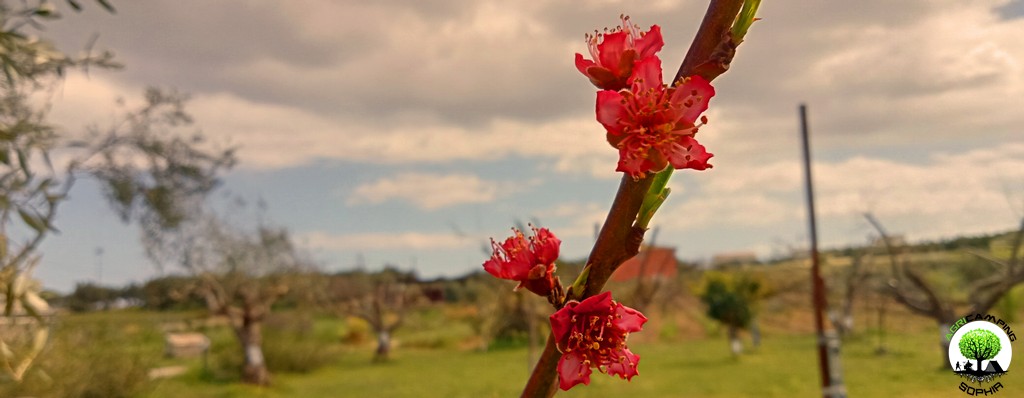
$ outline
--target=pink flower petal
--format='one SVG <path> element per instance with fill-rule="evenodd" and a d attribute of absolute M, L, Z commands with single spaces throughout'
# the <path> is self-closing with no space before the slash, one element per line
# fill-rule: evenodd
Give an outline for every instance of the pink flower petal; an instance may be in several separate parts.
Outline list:
<path fill-rule="evenodd" d="M 537 262 L 541 264 L 553 264 L 559 255 L 559 248 L 561 241 L 555 235 L 545 228 L 541 228 L 534 231 L 535 235 L 533 251 Z"/>
<path fill-rule="evenodd" d="M 562 356 L 559 361 L 557 369 L 559 374 L 559 383 L 562 390 L 567 391 L 576 385 L 581 383 L 585 385 L 589 385 L 590 381 L 591 370 L 589 364 L 584 363 L 582 356 L 578 353 L 570 353 Z"/>
<path fill-rule="evenodd" d="M 585 59 L 583 55 L 579 53 L 575 53 L 575 64 L 578 70 L 585 75 L 588 75 L 587 69 L 591 67 L 597 65 L 593 60 Z"/>
<path fill-rule="evenodd" d="M 610 362 L 607 366 L 607 371 L 609 375 L 617 375 L 621 378 L 629 380 L 638 374 L 638 364 L 640 357 L 627 349 L 623 349 L 616 352 L 612 351 Z"/>
<path fill-rule="evenodd" d="M 624 332 L 637 332 L 641 330 L 643 325 L 648 319 L 641 313 L 633 308 L 627 307 L 621 304 L 617 304 L 615 310 L 615 319 L 612 321 L 614 325 Z"/>
<path fill-rule="evenodd" d="M 677 143 L 673 144 L 669 158 L 670 163 L 677 169 L 684 169 L 686 168 L 698 170 L 704 170 L 712 166 L 707 162 L 714 155 L 707 152 L 704 146 L 691 136 L 682 136 Z"/>
<path fill-rule="evenodd" d="M 640 38 L 635 39 L 635 45 L 637 53 L 637 58 L 641 59 L 652 56 L 663 48 L 664 44 L 663 37 L 659 25 L 653 25 L 647 33 Z"/>
<path fill-rule="evenodd" d="M 619 92 L 608 90 L 602 90 L 597 93 L 596 108 L 596 113 L 597 119 L 606 129 L 610 133 L 621 134 L 622 130 L 621 121 L 626 115 L 626 109 L 623 104 L 623 96 Z"/>
<path fill-rule="evenodd" d="M 618 74 L 618 66 L 623 53 L 627 48 L 627 33 L 622 31 L 612 33 L 604 34 L 602 42 L 597 46 L 599 59 L 595 60 L 599 65 L 612 70 L 612 72 Z"/>
<path fill-rule="evenodd" d="M 587 298 L 574 308 L 571 310 L 576 314 L 599 313 L 607 313 L 612 303 L 611 294 L 610 290 Z"/>
<path fill-rule="evenodd" d="M 651 161 L 644 157 L 640 157 L 630 158 L 625 155 L 625 149 L 620 150 L 620 158 L 617 166 L 616 171 L 624 172 L 635 178 L 641 178 L 647 171 L 651 170 Z"/>
<path fill-rule="evenodd" d="M 512 280 L 524 280 L 530 269 L 529 263 L 524 262 L 514 261 L 510 262 L 493 258 L 486 261 L 483 266 L 485 271 L 498 278 Z"/>
<path fill-rule="evenodd" d="M 700 115 L 700 114 L 707 110 L 710 100 L 715 94 L 714 88 L 702 77 L 695 75 L 685 80 L 682 84 L 676 87 L 670 101 L 674 107 L 680 110 L 678 116 L 680 121 L 692 126 Z"/>
<path fill-rule="evenodd" d="M 633 87 L 632 91 L 635 93 L 642 93 L 647 90 L 652 89 L 658 90 L 663 88 L 662 75 L 662 71 L 661 60 L 657 57 L 646 57 L 635 63 L 632 74 L 629 79 L 629 84 Z"/>
<path fill-rule="evenodd" d="M 572 308 L 579 302 L 571 301 L 549 317 L 553 336 L 556 342 L 560 344 L 568 339 L 567 337 L 571 330 Z M 562 350 L 566 347 L 559 346 L 558 349 Z"/>

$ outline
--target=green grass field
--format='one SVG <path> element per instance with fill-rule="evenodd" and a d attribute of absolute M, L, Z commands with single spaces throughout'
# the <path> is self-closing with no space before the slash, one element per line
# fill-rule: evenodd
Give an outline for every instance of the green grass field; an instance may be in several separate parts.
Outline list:
<path fill-rule="evenodd" d="M 201 380 L 198 370 L 178 378 L 161 381 L 153 393 L 153 397 L 516 397 L 528 374 L 525 349 L 505 349 L 489 352 L 429 349 L 397 349 L 393 361 L 381 364 L 370 363 L 372 347 L 344 350 L 336 363 L 309 374 L 277 374 L 272 387 L 263 389 L 232 383 L 214 383 Z M 714 339 L 634 344 L 634 351 L 641 355 L 640 375 L 630 382 L 595 374 L 591 386 L 580 386 L 558 396 L 577 397 L 616 397 L 626 395 L 660 397 L 820 397 L 814 338 L 806 336 L 766 336 L 760 348 L 738 359 L 732 358 L 723 339 Z M 913 333 L 890 334 L 888 338 L 889 354 L 876 356 L 874 339 L 863 337 L 846 343 L 843 354 L 844 376 L 850 397 L 956 397 L 966 395 L 958 389 L 960 379 L 938 365 L 937 336 L 923 330 Z M 1012 372 L 1000 379 L 1005 388 L 1003 396 L 1021 396 L 1024 392 L 1024 375 Z"/>
<path fill-rule="evenodd" d="M 517 397 L 529 373 L 528 350 L 523 345 L 496 342 L 488 353 L 475 350 L 472 328 L 453 317 L 450 306 L 430 306 L 411 313 L 395 337 L 397 343 L 390 362 L 372 363 L 374 344 L 364 323 L 294 312 L 276 313 L 265 327 L 265 353 L 270 364 L 277 353 L 288 352 L 275 362 L 299 370 L 306 362 L 319 364 L 309 373 L 274 372 L 271 387 L 257 388 L 238 383 L 239 348 L 228 327 L 221 325 L 196 326 L 205 313 L 121 311 L 61 315 L 43 367 L 55 375 L 80 375 L 69 379 L 58 393 L 39 392 L 28 396 L 141 396 L 165 398 L 194 397 Z M 579 386 L 558 396 L 575 397 L 820 397 L 817 351 L 805 303 L 766 307 L 761 323 L 765 332 L 761 347 L 751 350 L 749 336 L 745 336 L 748 352 L 737 359 L 731 356 L 722 331 L 700 313 L 695 304 L 687 304 L 672 313 L 673 322 L 667 322 L 664 314 L 654 314 L 643 332 L 631 336 L 630 348 L 641 356 L 640 374 L 630 382 L 595 373 L 591 386 Z M 939 335 L 933 322 L 894 307 L 887 322 L 886 355 L 877 355 L 878 335 L 862 329 L 844 342 L 842 353 L 843 376 L 850 397 L 961 397 L 960 379 L 947 368 L 940 369 Z M 163 358 L 162 330 L 169 324 L 190 323 L 211 338 L 213 345 L 206 371 L 200 358 L 172 359 Z M 185 365 L 188 373 L 126 390 L 124 382 L 139 379 L 130 370 Z M 1005 387 L 997 396 L 1024 396 L 1024 376 L 1015 365 L 999 380 Z M 859 312 L 859 326 L 873 325 L 871 312 Z M 73 387 L 97 381 L 94 393 L 86 394 Z M 356 330 L 360 339 L 347 338 Z"/>

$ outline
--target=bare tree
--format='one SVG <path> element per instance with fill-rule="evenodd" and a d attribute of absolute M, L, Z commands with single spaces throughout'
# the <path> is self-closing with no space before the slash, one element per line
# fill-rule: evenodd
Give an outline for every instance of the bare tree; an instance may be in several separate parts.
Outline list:
<path fill-rule="evenodd" d="M 387 268 L 378 274 L 352 273 L 333 277 L 326 299 L 329 307 L 341 315 L 351 315 L 364 320 L 373 330 L 377 339 L 377 346 L 373 361 L 384 361 L 390 358 L 394 332 L 403 325 L 407 311 L 422 302 L 423 298 L 414 274 L 402 272 L 392 268 Z"/>
<path fill-rule="evenodd" d="M 406 312 L 412 302 L 416 301 L 417 295 L 415 288 L 406 284 L 390 282 L 378 283 L 371 295 L 367 296 L 360 304 L 356 314 L 370 324 L 377 336 L 377 348 L 375 352 L 375 360 L 382 361 L 389 359 L 392 345 L 393 332 L 403 324 Z"/>
<path fill-rule="evenodd" d="M 839 276 L 840 281 L 843 287 L 842 296 L 835 308 L 830 313 L 830 319 L 838 334 L 842 337 L 847 335 L 853 331 L 854 325 L 854 318 L 853 313 L 854 303 L 859 289 L 864 283 L 870 275 L 865 269 L 865 265 L 871 262 L 872 254 L 869 250 L 857 250 L 852 253 L 851 258 L 851 264 L 849 268 Z"/>
<path fill-rule="evenodd" d="M 1021 219 L 1020 227 L 1012 236 L 1010 252 L 1008 259 L 1000 259 L 986 253 L 969 251 L 974 255 L 984 259 L 997 268 L 990 276 L 973 281 L 962 290 L 967 292 L 966 300 L 959 301 L 944 294 L 923 275 L 912 267 L 908 258 L 899 256 L 897 244 L 886 231 L 880 222 L 870 212 L 863 215 L 879 234 L 888 253 L 892 270 L 892 278 L 889 283 L 890 292 L 896 301 L 912 311 L 935 320 L 940 328 L 940 343 L 942 363 L 946 363 L 949 344 L 944 335 L 950 326 L 964 314 L 986 313 L 1004 296 L 1013 288 L 1024 281 L 1024 269 L 1021 265 L 1021 251 L 1024 238 L 1024 218 Z"/>

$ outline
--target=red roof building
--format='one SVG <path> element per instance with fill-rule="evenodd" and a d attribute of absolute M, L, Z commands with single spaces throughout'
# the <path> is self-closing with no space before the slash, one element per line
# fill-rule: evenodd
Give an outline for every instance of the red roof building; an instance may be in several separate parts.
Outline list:
<path fill-rule="evenodd" d="M 611 276 L 611 281 L 620 282 L 633 280 L 638 277 L 649 278 L 674 278 L 678 273 L 678 266 L 675 254 L 675 248 L 657 247 L 643 247 L 639 254 L 628 260 L 619 267 Z"/>

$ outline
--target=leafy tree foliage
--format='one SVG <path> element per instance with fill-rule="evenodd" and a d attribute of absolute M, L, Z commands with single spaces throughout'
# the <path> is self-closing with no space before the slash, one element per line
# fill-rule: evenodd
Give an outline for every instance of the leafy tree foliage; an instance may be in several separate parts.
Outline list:
<path fill-rule="evenodd" d="M 707 316 L 727 326 L 733 353 L 738 354 L 743 350 L 738 338 L 739 331 L 750 327 L 756 314 L 757 304 L 764 293 L 763 285 L 760 280 L 748 274 L 736 273 L 731 274 L 715 272 L 709 272 L 704 275 L 704 279 L 700 295 L 701 300 L 707 307 Z"/>
<path fill-rule="evenodd" d="M 98 178 L 109 186 L 108 195 L 117 196 L 118 211 L 135 207 L 165 225 L 173 225 L 181 213 L 177 204 L 206 193 L 215 185 L 218 172 L 233 164 L 233 152 L 208 149 L 199 135 L 181 139 L 177 131 L 191 122 L 183 117 L 183 97 L 153 89 L 146 93 L 146 106 L 123 115 L 123 120 L 106 129 L 94 128 L 82 135 L 67 131 L 48 122 L 47 93 L 56 88 L 69 69 L 118 68 L 111 52 L 86 51 L 86 55 L 73 57 L 58 51 L 51 41 L 35 36 L 46 21 L 60 18 L 52 4 L 44 1 L 0 1 L 0 119 L 0 306 L 6 319 L 0 331 L 0 375 L 16 382 L 21 381 L 45 346 L 49 336 L 48 320 L 53 315 L 48 304 L 41 296 L 41 285 L 30 276 L 40 261 L 39 246 L 47 235 L 55 231 L 58 206 L 65 201 L 76 180 L 86 176 Z M 60 151 L 68 161 L 57 165 L 51 162 L 51 154 Z M 70 7 L 77 10 L 83 6 L 78 1 L 66 0 Z M 98 0 L 100 6 L 112 12 L 111 4 Z M 125 181 L 131 181 L 130 189 L 123 189 Z M 127 200 L 131 197 L 145 197 L 139 201 Z"/>
<path fill-rule="evenodd" d="M 201 297 L 212 315 L 226 317 L 234 331 L 243 352 L 242 380 L 250 384 L 265 385 L 270 384 L 270 375 L 262 349 L 263 339 L 262 326 L 276 302 L 293 289 L 302 290 L 299 285 L 309 280 L 305 271 L 312 268 L 311 263 L 293 243 L 287 229 L 260 224 L 250 228 L 233 225 L 204 207 L 190 207 L 186 217 L 173 226 L 161 223 L 158 217 L 143 220 L 143 242 L 151 258 L 159 264 L 174 263 L 191 275 L 195 283 L 185 286 L 189 293 Z"/>

